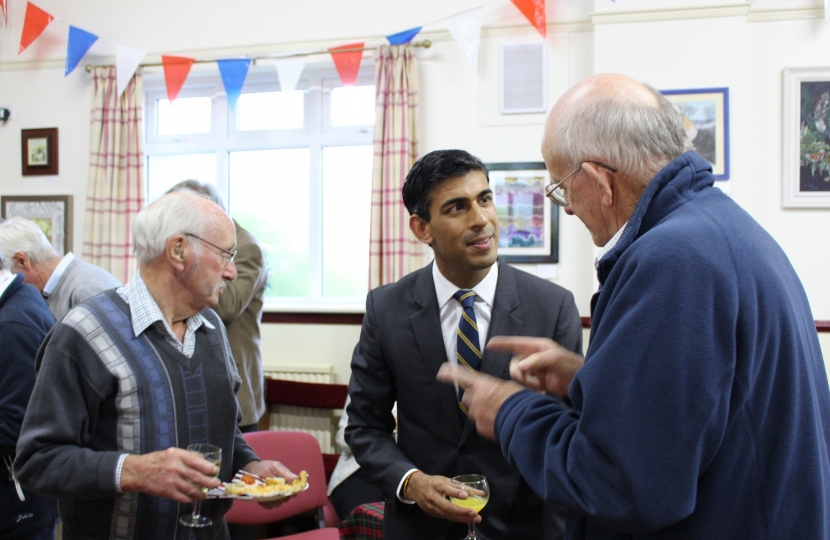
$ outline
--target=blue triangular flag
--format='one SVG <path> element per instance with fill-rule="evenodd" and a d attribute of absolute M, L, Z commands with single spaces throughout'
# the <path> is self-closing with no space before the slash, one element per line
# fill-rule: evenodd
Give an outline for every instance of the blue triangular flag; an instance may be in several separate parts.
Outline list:
<path fill-rule="evenodd" d="M 77 66 L 83 57 L 97 40 L 98 36 L 73 26 L 69 26 L 69 31 L 65 75 L 66 76 L 72 72 Z"/>
<path fill-rule="evenodd" d="M 249 68 L 251 63 L 251 59 L 229 59 L 225 60 L 217 60 L 218 65 L 227 96 L 229 105 L 232 111 L 235 111 L 237 101 L 239 97 Z"/>
<path fill-rule="evenodd" d="M 422 27 L 416 27 L 385 37 L 391 45 L 400 45 L 408 43 L 419 33 Z"/>

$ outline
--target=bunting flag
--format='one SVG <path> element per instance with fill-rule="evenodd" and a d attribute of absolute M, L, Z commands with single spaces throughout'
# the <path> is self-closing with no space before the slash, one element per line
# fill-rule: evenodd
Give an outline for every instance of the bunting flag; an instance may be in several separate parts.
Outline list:
<path fill-rule="evenodd" d="M 480 41 L 481 25 L 481 21 L 483 8 L 478 8 L 461 13 L 445 20 L 445 23 L 449 31 L 473 67 L 478 67 L 478 57 Z"/>
<path fill-rule="evenodd" d="M 0 11 L 2 12 L 2 16 L 4 21 L 4 28 L 8 26 L 8 16 L 6 0 L 0 0 Z"/>
<path fill-rule="evenodd" d="M 67 49 L 67 56 L 66 61 L 65 76 L 69 75 L 77 66 L 80 61 L 94 43 L 98 40 L 97 36 L 81 29 L 70 25 Z"/>
<path fill-rule="evenodd" d="M 27 2 L 23 28 L 18 54 L 20 54 L 36 39 L 40 36 L 45 29 L 55 18 L 30 2 Z"/>
<path fill-rule="evenodd" d="M 353 86 L 355 85 L 363 53 L 364 42 L 359 42 L 332 48 L 329 49 L 334 63 L 340 77 L 341 81 L 344 86 Z M 345 49 L 349 52 L 337 52 Z"/>
<path fill-rule="evenodd" d="M 522 13 L 539 32 L 546 39 L 546 29 L 547 25 L 546 16 L 545 0 L 510 0 Z"/>
<path fill-rule="evenodd" d="M 171 103 L 175 100 L 183 85 L 195 60 L 192 58 L 162 55 L 162 61 L 168 98 Z"/>
<path fill-rule="evenodd" d="M 236 112 L 236 105 L 242 89 L 248 71 L 251 64 L 251 59 L 226 59 L 217 61 L 218 66 L 227 96 L 229 106 L 232 112 Z"/>
<path fill-rule="evenodd" d="M 285 92 L 291 92 L 295 90 L 299 79 L 307 60 L 303 57 L 296 57 L 298 58 L 277 59 L 275 64 L 278 75 L 279 82 L 281 90 Z"/>
<path fill-rule="evenodd" d="M 412 28 L 386 37 L 390 44 L 391 45 L 400 45 L 408 43 L 420 32 L 422 27 L 418 27 Z"/>
<path fill-rule="evenodd" d="M 146 54 L 145 52 L 125 46 L 116 43 L 116 66 L 117 90 L 119 97 L 122 95 Z"/>

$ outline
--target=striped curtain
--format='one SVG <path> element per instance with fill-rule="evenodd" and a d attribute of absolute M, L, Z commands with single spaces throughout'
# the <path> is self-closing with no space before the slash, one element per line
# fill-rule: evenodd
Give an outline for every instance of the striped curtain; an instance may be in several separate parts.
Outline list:
<path fill-rule="evenodd" d="M 143 206 L 145 198 L 143 175 L 144 162 L 142 128 L 142 109 L 143 87 L 141 74 L 137 72 L 120 97 L 117 92 L 115 67 L 95 67 L 93 74 L 94 93 L 91 114 L 91 135 L 89 176 L 86 205 L 83 259 L 108 270 L 124 284 L 133 276 L 136 266 L 131 244 L 131 221 Z"/>
<path fill-rule="evenodd" d="M 414 237 L 409 229 L 409 215 L 402 201 L 401 191 L 406 175 L 417 158 L 417 138 L 418 88 L 417 59 L 411 45 L 380 46 L 375 63 L 376 106 L 370 245 L 370 289 L 383 284 L 391 283 L 423 265 L 424 246 Z"/>

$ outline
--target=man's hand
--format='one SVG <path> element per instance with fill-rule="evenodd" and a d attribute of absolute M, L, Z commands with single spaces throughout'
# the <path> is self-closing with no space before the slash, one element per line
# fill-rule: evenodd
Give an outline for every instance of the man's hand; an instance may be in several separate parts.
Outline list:
<path fill-rule="evenodd" d="M 243 470 L 257 475 L 263 478 L 272 477 L 280 477 L 285 479 L 288 484 L 298 477 L 280 462 L 269 460 L 253 461 L 244 466 Z M 267 509 L 275 507 L 280 505 L 297 495 L 295 494 L 259 503 L 263 507 Z"/>
<path fill-rule="evenodd" d="M 197 454 L 180 448 L 169 448 L 165 450 L 141 455 L 129 455 L 124 459 L 121 476 L 121 489 L 126 492 L 138 492 L 158 497 L 172 499 L 181 503 L 190 503 L 197 499 L 205 499 L 202 488 L 212 489 L 221 483 L 215 476 L 220 472 L 217 467 Z"/>
<path fill-rule="evenodd" d="M 451 384 L 457 380 L 458 384 L 465 388 L 462 403 L 468 408 L 468 418 L 473 421 L 479 434 L 486 439 L 495 441 L 494 425 L 497 414 L 504 401 L 513 394 L 522 390 L 522 386 L 512 381 L 507 381 L 477 372 L 473 372 L 461 366 L 453 366 L 448 363 L 444 363 L 439 370 L 437 380 Z"/>
<path fill-rule="evenodd" d="M 546 338 L 512 337 L 497 336 L 491 339 L 487 345 L 487 349 L 516 353 L 511 362 L 510 371 L 511 377 L 518 382 L 533 390 L 557 396 L 567 396 L 569 386 L 576 373 L 583 365 L 584 359 L 580 356 L 560 346 L 552 340 Z"/>
<path fill-rule="evenodd" d="M 448 478 L 443 476 L 431 476 L 417 470 L 410 476 L 405 495 L 407 499 L 415 502 L 424 512 L 433 517 L 463 523 L 479 523 L 482 519 L 475 510 L 462 508 L 451 503 L 446 497 L 453 496 L 462 499 L 466 498 L 466 492 Z"/>

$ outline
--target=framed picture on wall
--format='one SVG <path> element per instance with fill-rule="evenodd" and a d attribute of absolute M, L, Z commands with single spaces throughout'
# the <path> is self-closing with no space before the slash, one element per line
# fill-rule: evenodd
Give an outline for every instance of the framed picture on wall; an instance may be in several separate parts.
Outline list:
<path fill-rule="evenodd" d="M 57 175 L 59 171 L 58 162 L 58 128 L 46 128 L 44 129 L 27 129 L 21 130 L 22 166 L 22 175 Z"/>
<path fill-rule="evenodd" d="M 62 256 L 72 250 L 72 195 L 60 195 L 56 196 L 0 196 L 0 208 L 4 219 L 19 216 L 34 222 L 44 233 L 51 243 L 57 253 Z"/>
<path fill-rule="evenodd" d="M 493 192 L 498 214 L 500 235 L 498 249 L 499 257 L 510 263 L 558 263 L 558 207 L 544 195 L 544 187 L 551 181 L 544 162 L 517 162 L 515 163 L 491 163 L 487 165 L 491 188 Z"/>
<path fill-rule="evenodd" d="M 697 152 L 711 163 L 716 180 L 729 180 L 729 95 L 728 88 L 707 88 L 701 89 L 667 90 L 660 91 L 677 106 L 684 116 L 686 130 Z"/>
<path fill-rule="evenodd" d="M 830 68 L 793 68 L 784 70 L 783 145 L 783 206 L 794 208 L 830 208 Z"/>

